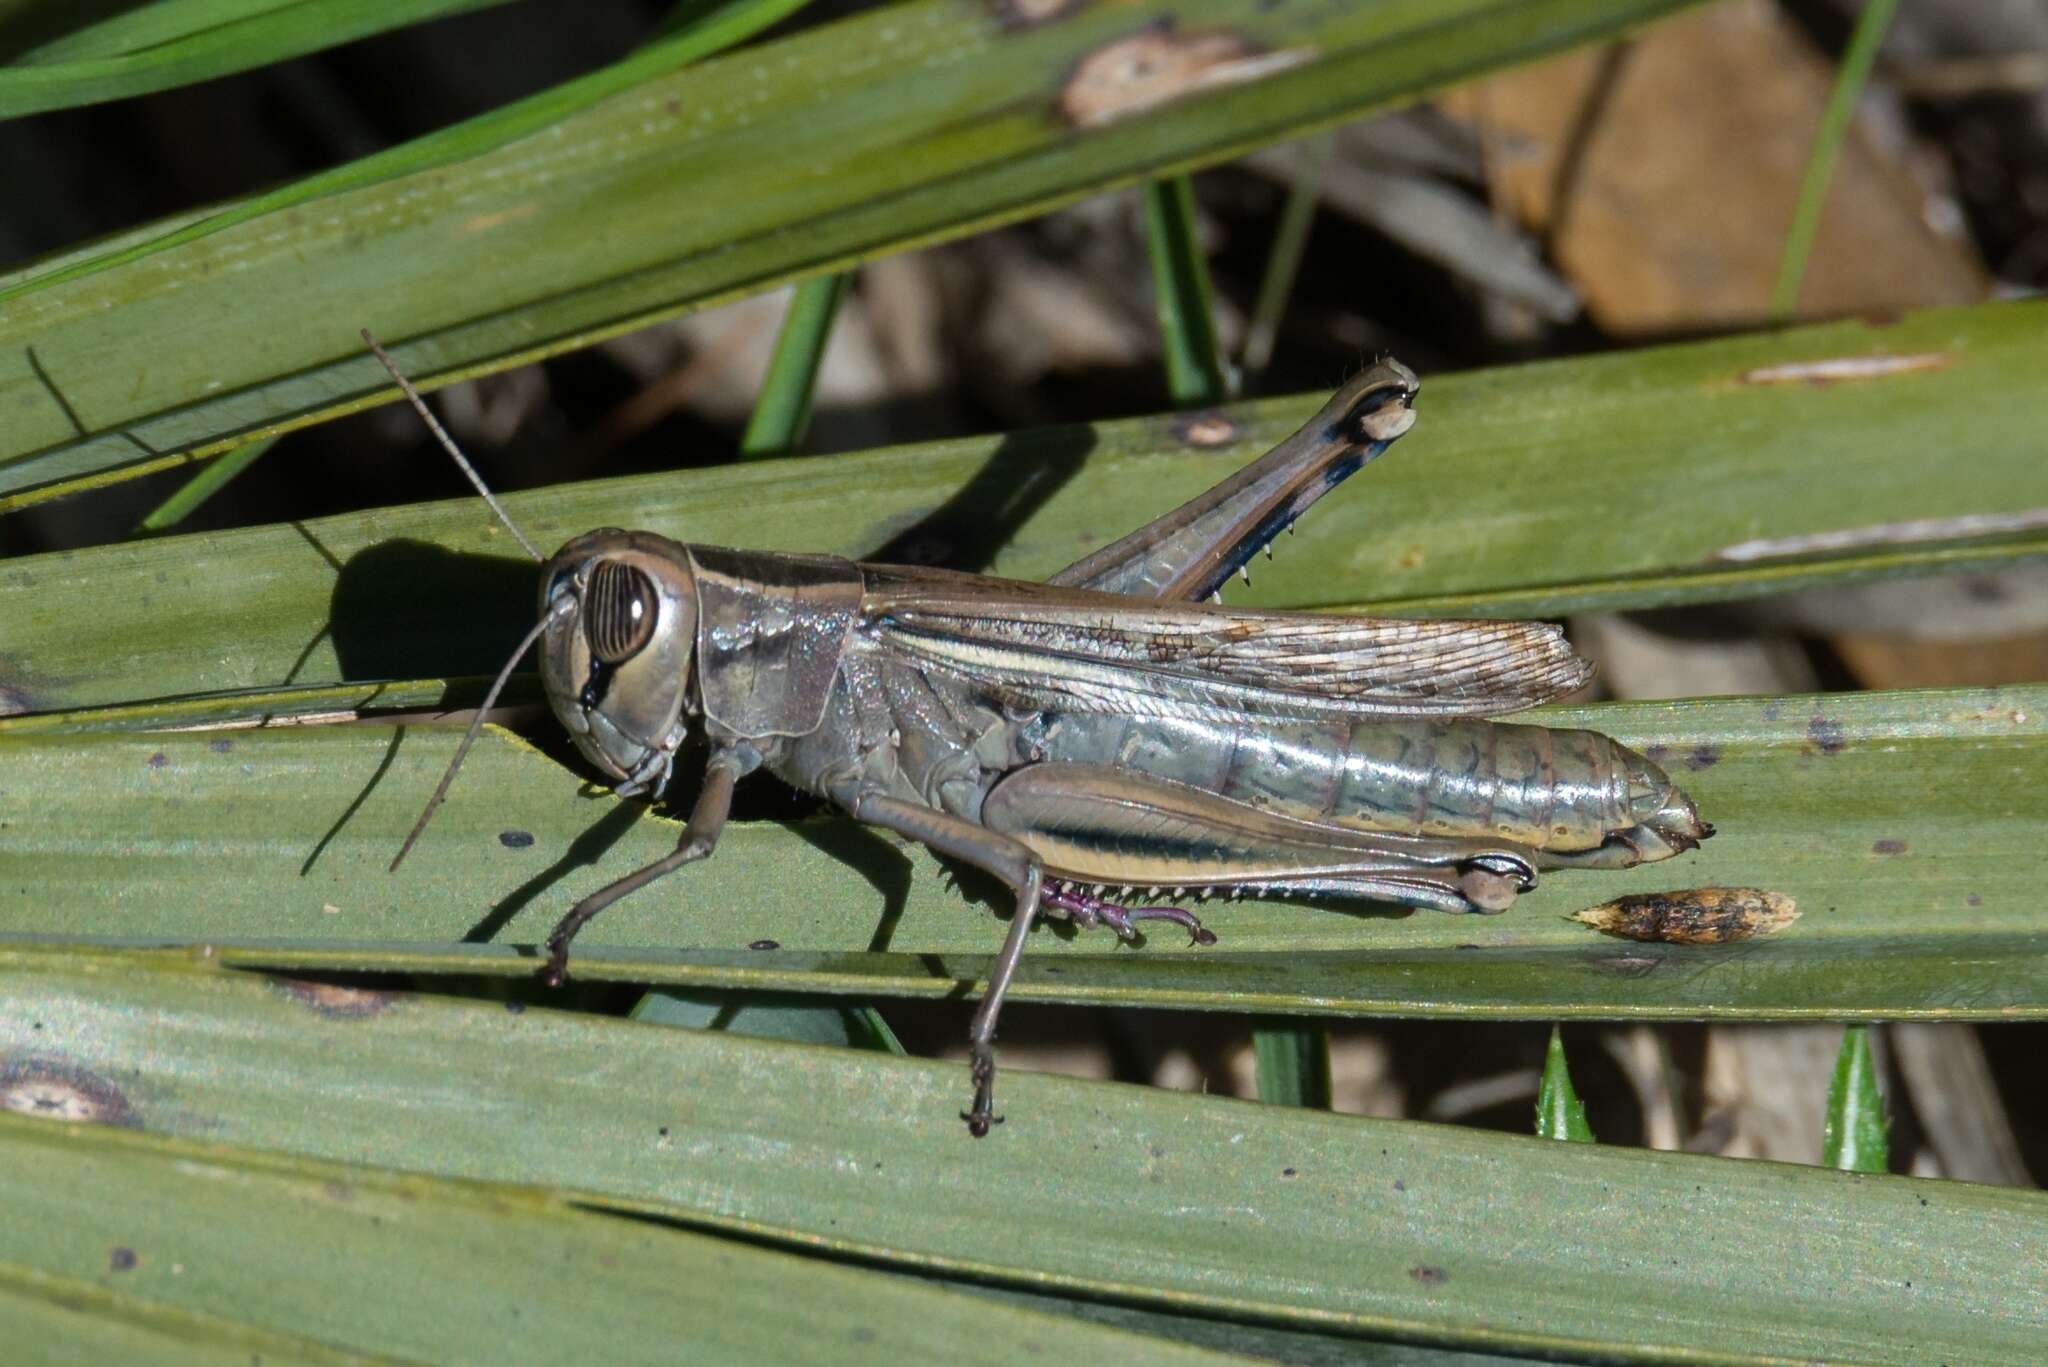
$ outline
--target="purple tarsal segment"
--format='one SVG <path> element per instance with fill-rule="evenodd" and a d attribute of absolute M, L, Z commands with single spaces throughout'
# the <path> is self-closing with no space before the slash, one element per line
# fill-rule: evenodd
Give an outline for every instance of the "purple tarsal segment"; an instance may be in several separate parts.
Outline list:
<path fill-rule="evenodd" d="M 1077 887 L 1048 879 L 1041 885 L 1040 907 L 1069 918 L 1082 927 L 1109 926 L 1123 941 L 1136 939 L 1135 922 L 1147 920 L 1169 921 L 1187 930 L 1191 937 L 1191 944 L 1208 945 L 1216 943 L 1216 938 L 1190 911 L 1174 906 L 1125 907 L 1082 892 Z"/>

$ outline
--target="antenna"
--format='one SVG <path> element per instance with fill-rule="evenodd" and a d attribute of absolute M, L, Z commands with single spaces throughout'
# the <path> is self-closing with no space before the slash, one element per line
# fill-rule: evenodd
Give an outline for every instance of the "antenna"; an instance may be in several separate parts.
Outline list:
<path fill-rule="evenodd" d="M 421 397 L 366 327 L 360 330 L 361 337 L 398 386 L 436 438 L 469 480 L 497 518 L 532 559 L 542 563 L 545 559 L 505 512 L 481 477 L 428 408 Z"/>
<path fill-rule="evenodd" d="M 444 800 L 468 752 L 478 735 L 486 717 L 519 661 L 553 622 L 574 607 L 574 600 L 564 595 L 527 634 L 502 667 L 476 712 L 444 775 L 388 868 L 388 872 L 395 872 L 424 830 L 438 807 Z"/>

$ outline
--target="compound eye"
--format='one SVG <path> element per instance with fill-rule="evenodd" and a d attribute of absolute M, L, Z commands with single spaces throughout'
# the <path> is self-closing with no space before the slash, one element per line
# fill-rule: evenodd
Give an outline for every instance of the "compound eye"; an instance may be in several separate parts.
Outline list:
<path fill-rule="evenodd" d="M 648 575 L 633 566 L 617 561 L 605 560 L 594 566 L 583 599 L 583 629 L 593 658 L 605 665 L 619 665 L 641 651 L 651 638 L 657 617 L 658 601 L 656 586 Z"/>

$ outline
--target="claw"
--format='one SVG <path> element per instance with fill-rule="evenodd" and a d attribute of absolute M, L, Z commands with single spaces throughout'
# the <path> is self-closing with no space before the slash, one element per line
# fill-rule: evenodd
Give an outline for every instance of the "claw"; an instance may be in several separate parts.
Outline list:
<path fill-rule="evenodd" d="M 1005 1117 L 992 1114 L 992 1088 L 995 1066 L 992 1053 L 977 1049 L 973 1054 L 971 1067 L 975 1088 L 974 1100 L 970 1111 L 960 1113 L 970 1132 L 976 1138 L 986 1137 L 992 1125 L 1003 1124 Z"/>

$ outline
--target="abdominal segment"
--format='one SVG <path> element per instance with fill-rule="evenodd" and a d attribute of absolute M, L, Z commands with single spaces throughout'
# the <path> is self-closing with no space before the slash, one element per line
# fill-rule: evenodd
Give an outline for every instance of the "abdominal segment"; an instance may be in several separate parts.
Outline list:
<path fill-rule="evenodd" d="M 1630 825 L 1627 752 L 1601 734 L 1467 719 L 1234 725 L 1228 722 L 1060 713 L 1036 721 L 1026 737 L 1038 757 L 1049 760 L 1116 766 L 1186 784 L 1254 807 L 1306 821 L 1409 836 L 1469 837 L 1506 842 L 1557 854 L 1591 850 Z"/>

